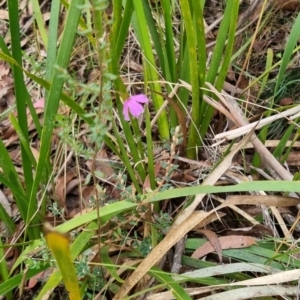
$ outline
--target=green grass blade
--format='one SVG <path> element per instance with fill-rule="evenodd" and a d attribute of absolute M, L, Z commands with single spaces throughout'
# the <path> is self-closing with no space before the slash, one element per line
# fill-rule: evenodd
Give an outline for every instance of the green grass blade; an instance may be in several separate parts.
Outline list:
<path fill-rule="evenodd" d="M 119 95 L 125 100 L 127 96 L 126 88 L 119 75 L 119 62 L 121 51 L 125 41 L 124 36 L 126 36 L 125 29 L 128 30 L 133 9 L 132 2 L 130 7 L 127 0 L 124 15 L 122 22 L 118 20 L 117 23 L 121 28 L 123 35 L 118 32 L 118 28 L 113 24 L 112 29 L 112 34 L 110 39 L 111 45 L 110 57 L 111 59 L 110 67 L 111 73 L 118 77 L 114 81 L 116 92 L 117 90 L 116 100 L 122 126 L 133 160 L 136 165 L 136 169 L 139 174 L 141 179 L 144 180 L 146 176 L 145 168 L 141 162 L 144 158 L 143 148 L 140 137 L 140 128 L 137 121 L 133 117 L 130 123 L 124 120 L 122 112 L 123 103 L 121 101 Z M 122 154 L 118 157 L 122 159 L 136 188 L 140 190 L 139 185 L 133 170 L 130 164 L 129 158 L 123 141 L 117 131 L 117 126 L 113 120 L 113 126 L 120 149 L 117 153 Z M 116 17 L 120 16 L 120 7 L 117 5 L 115 13 Z M 131 125 L 136 136 L 132 135 Z M 105 140 L 107 143 L 108 139 Z"/>
<path fill-rule="evenodd" d="M 216 45 L 212 57 L 210 66 L 207 75 L 206 81 L 215 84 L 216 90 L 221 90 L 223 86 L 227 73 L 230 64 L 234 41 L 238 14 L 239 4 L 239 0 L 228 1 L 224 15 L 217 38 Z M 203 116 L 201 120 L 201 126 L 200 130 L 201 138 L 205 136 L 215 109 L 203 101 L 200 115 Z M 225 52 L 223 55 L 224 49 L 225 47 Z M 227 40 L 227 46 L 226 43 L 226 38 Z M 217 74 L 219 70 L 219 74 Z"/>
<path fill-rule="evenodd" d="M 114 120 L 112 120 L 112 123 L 114 132 L 114 136 L 116 137 L 120 150 L 121 158 L 132 181 L 137 191 L 141 193 L 141 189 L 139 183 L 137 179 L 134 171 L 130 163 L 130 162 L 127 151 L 124 144 L 122 139 L 119 134 L 117 127 Z M 134 141 L 133 139 L 128 141 L 128 144 L 130 148 L 132 154 L 136 155 L 135 159 L 134 160 L 138 159 L 138 155 L 137 151 L 133 151 L 131 150 L 136 150 Z M 124 128 L 125 135 L 128 140 L 129 132 L 130 129 L 127 124 L 128 129 Z M 123 125 L 123 126 L 126 125 L 124 120 Z"/>
<path fill-rule="evenodd" d="M 266 70 L 268 70 L 271 68 L 273 60 L 273 51 L 270 49 L 268 49 L 267 54 Z M 265 87 L 269 76 L 269 73 L 266 73 L 262 80 L 257 98 L 259 98 Z M 261 162 L 261 160 L 259 154 L 255 151 L 252 161 L 252 165 L 255 167 L 259 167 Z M 265 141 L 266 138 L 266 134 L 262 135 L 263 133 L 262 131 L 258 136 L 261 141 Z"/>
<path fill-rule="evenodd" d="M 197 65 L 198 65 L 197 56 L 197 40 L 196 31 L 193 22 L 190 5 L 188 0 L 180 0 L 181 12 L 184 22 L 186 30 L 187 44 L 188 49 L 189 61 L 190 80 L 192 88 L 192 119 L 195 125 L 191 127 L 188 139 L 187 152 L 187 157 L 192 158 L 196 157 L 196 152 L 195 145 L 200 144 L 199 137 L 196 130 L 199 126 L 200 122 L 200 104 L 199 79 L 199 75 Z"/>
<path fill-rule="evenodd" d="M 270 116 L 273 106 L 275 98 L 283 78 L 285 72 L 290 62 L 291 57 L 294 52 L 296 46 L 300 35 L 299 31 L 300 21 L 300 14 L 299 14 L 293 26 L 285 48 L 276 82 L 275 89 L 274 88 L 273 96 L 269 102 L 269 109 L 266 115 L 266 117 Z M 260 140 L 264 142 L 266 140 L 268 133 L 269 125 L 265 125 L 261 130 L 259 136 Z M 276 156 L 283 152 L 284 145 L 284 140 L 282 140 L 275 150 Z M 255 159 L 257 166 L 259 165 L 260 161 L 256 155 Z M 291 124 L 287 134 L 289 135 L 292 129 L 292 125 Z M 287 137 L 285 134 L 285 141 Z"/>
<path fill-rule="evenodd" d="M 290 62 L 291 57 L 294 51 L 295 46 L 297 45 L 300 34 L 299 30 L 300 24 L 300 12 L 292 28 L 283 56 L 278 75 L 274 92 L 274 95 L 276 95 L 285 72 Z M 274 151 L 274 155 L 277 157 L 281 156 L 287 141 L 290 137 L 292 133 L 295 126 L 295 124 L 291 124 L 285 133 L 283 139 L 281 139 L 280 143 L 279 143 Z M 297 123 L 297 121 L 294 122 Z"/>
<path fill-rule="evenodd" d="M 146 167 L 144 162 L 145 158 L 144 146 L 143 145 L 141 135 L 141 130 L 138 123 L 138 120 L 134 118 L 133 117 L 131 121 L 132 125 L 134 139 L 131 142 L 136 141 L 136 143 L 132 143 L 130 149 L 131 149 L 131 153 L 134 159 L 135 163 L 135 168 L 138 172 L 143 183 L 146 177 L 146 173 L 145 169 Z M 128 144 L 129 145 L 131 141 L 130 140 L 129 142 L 127 138 Z M 125 127 L 124 130 L 126 137 L 127 135 L 126 134 Z"/>
<path fill-rule="evenodd" d="M 8 280 L 9 276 L 7 263 L 6 260 L 4 248 L 1 246 L 3 246 L 2 239 L 2 235 L 0 235 L 0 274 L 2 281 L 4 281 Z M 5 296 L 5 299 L 10 300 L 14 299 L 13 296 L 12 291 L 8 291 Z"/>
<path fill-rule="evenodd" d="M 233 9 L 234 11 L 234 4 L 236 4 L 236 0 L 232 1 L 228 1 L 227 4 L 223 19 L 221 23 L 219 31 L 216 42 L 215 48 L 212 55 L 211 61 L 207 75 L 206 80 L 207 81 L 213 84 L 214 84 L 217 77 L 217 74 L 222 61 L 223 53 L 226 44 L 227 36 L 230 27 L 231 19 L 231 13 Z"/>
<path fill-rule="evenodd" d="M 164 78 L 170 78 L 167 76 L 168 72 L 166 64 L 167 64 L 165 50 L 164 38 L 165 38 L 164 34 L 162 32 L 161 28 L 155 21 L 152 12 L 153 8 L 151 9 L 149 2 L 143 0 L 142 2 L 143 4 L 146 20 L 153 43 L 159 63 L 159 65 L 162 71 Z M 170 1 L 165 1 L 164 0 L 163 5 L 165 5 L 165 2 L 169 2 Z"/>
<path fill-rule="evenodd" d="M 0 36 L 0 48 L 7 56 L 11 56 L 11 54 L 2 36 Z"/>
<path fill-rule="evenodd" d="M 27 119 L 26 106 L 26 99 L 24 99 L 24 95 L 28 94 L 27 90 L 25 86 L 23 74 L 22 70 L 21 70 L 14 65 L 12 67 L 13 72 L 15 93 L 17 109 L 18 117 L 19 124 L 23 131 L 25 140 L 29 145 L 29 139 Z M 11 39 L 11 49 L 12 56 L 16 61 L 20 65 L 22 65 L 22 53 L 20 37 L 19 18 L 19 9 L 17 0 L 9 0 L 8 3 L 9 16 L 9 20 Z M 26 186 L 26 192 L 29 194 L 31 190 L 33 182 L 32 166 L 22 145 L 21 146 L 21 150 L 22 164 Z M 32 229 L 32 231 L 36 232 L 36 229 Z"/>
<path fill-rule="evenodd" d="M 280 159 L 286 147 L 287 142 L 291 139 L 293 132 L 295 128 L 299 121 L 299 119 L 294 120 L 295 123 L 293 123 L 288 127 L 283 136 L 284 137 L 281 137 L 280 141 L 273 152 L 274 157 L 283 163 L 285 162 L 280 160 L 282 159 Z M 285 160 L 292 149 L 292 147 L 289 147 L 284 156 L 285 156 Z"/>
<path fill-rule="evenodd" d="M 187 256 L 183 256 L 182 259 L 182 264 L 187 266 L 199 269 L 211 267 L 215 266 L 218 264 L 202 260 L 192 258 Z M 234 273 L 232 274 L 226 274 L 224 277 L 232 279 L 236 281 L 237 280 L 244 280 L 251 279 L 252 277 L 248 275 L 241 273 Z M 186 244 L 190 243 L 190 240 L 195 240 L 193 239 L 188 239 Z M 229 281 L 225 280 L 224 280 L 223 284 L 224 282 L 225 284 Z"/>
<path fill-rule="evenodd" d="M 28 223 L 30 221 L 31 217 L 34 213 L 34 202 L 36 201 L 38 189 L 42 179 L 45 169 L 46 163 L 49 159 L 49 154 L 51 142 L 51 138 L 54 126 L 55 119 L 62 91 L 64 80 L 59 69 L 60 68 L 64 70 L 67 68 L 71 54 L 79 20 L 81 11 L 80 7 L 83 5 L 84 0 L 73 0 L 70 5 L 69 8 L 63 34 L 56 62 L 57 67 L 54 71 L 50 89 L 49 92 L 48 99 L 46 99 L 46 104 L 44 116 L 44 126 L 41 139 L 41 143 L 40 154 L 33 187 L 32 187 L 29 204 L 29 209 L 27 221 Z M 36 238 L 38 238 L 37 234 Z"/>
<path fill-rule="evenodd" d="M 158 193 L 156 192 L 145 194 L 144 203 L 152 202 L 153 203 L 167 199 L 173 199 L 181 197 L 192 196 L 199 194 L 221 193 L 253 191 L 280 192 L 300 192 L 300 186 L 298 182 L 292 181 L 281 181 L 255 181 L 251 182 L 244 182 L 236 185 L 228 186 L 203 186 L 203 185 L 191 187 L 179 188 L 163 191 Z M 101 208 L 101 225 L 115 216 L 125 211 L 131 210 L 136 208 L 139 203 L 130 202 L 130 198 L 129 200 L 120 201 Z M 97 211 L 93 211 L 85 214 L 86 215 L 79 216 L 74 219 L 68 221 L 61 225 L 57 226 L 57 229 L 65 233 L 70 231 L 82 225 L 93 221 L 98 218 Z"/>
<path fill-rule="evenodd" d="M 277 92 L 285 72 L 287 68 L 294 50 L 294 49 L 298 42 L 300 34 L 299 27 L 300 29 L 300 12 L 291 30 L 290 35 L 287 42 L 280 67 L 278 75 L 274 92 L 275 96 Z"/>
<path fill-rule="evenodd" d="M 100 223 L 103 224 L 107 221 L 119 214 L 120 214 L 131 209 L 136 209 L 134 208 L 138 205 L 137 204 L 132 202 L 126 201 L 119 201 L 121 202 L 116 202 L 111 204 L 107 206 L 101 207 L 100 219 Z M 84 224 L 97 220 L 98 216 L 96 210 L 81 216 L 79 216 L 74 219 L 68 221 L 56 227 L 60 232 L 66 233 Z"/>
<path fill-rule="evenodd" d="M 122 20 L 122 6 L 121 1 L 117 0 L 114 0 L 114 6 L 113 4 L 114 12 L 114 22 L 112 28 L 112 32 L 113 34 L 111 38 L 115 41 L 114 42 L 115 46 L 111 48 L 115 51 L 115 57 L 117 61 L 118 62 L 121 56 L 127 36 L 131 20 L 132 14 L 134 10 L 133 4 L 132 1 L 126 1 Z"/>
<path fill-rule="evenodd" d="M 185 290 L 185 289 L 178 284 L 171 276 L 166 273 L 161 271 L 160 269 L 156 267 L 152 267 L 150 272 L 149 273 L 160 282 L 166 286 L 172 293 L 173 297 L 178 300 L 192 300 L 192 299 Z"/>
<path fill-rule="evenodd" d="M 178 83 L 178 76 L 176 60 L 175 48 L 174 41 L 175 41 L 173 31 L 173 12 L 170 1 L 163 1 L 162 6 L 163 13 L 164 19 L 164 28 L 158 24 L 155 26 L 158 28 L 160 36 L 160 42 L 155 48 L 157 53 L 157 48 L 162 49 L 163 53 L 163 62 L 159 61 L 162 71 L 163 77 L 167 82 L 174 83 Z M 169 111 L 170 129 L 175 129 L 178 124 L 178 120 L 176 112 L 173 106 L 169 106 Z M 173 90 L 171 88 L 168 84 L 166 87 L 168 94 Z"/>
<path fill-rule="evenodd" d="M 16 132 L 23 147 L 26 152 L 27 155 L 30 160 L 32 165 L 35 167 L 36 167 L 37 163 L 33 155 L 29 145 L 27 142 L 23 132 L 22 131 L 21 127 L 19 125 L 17 120 L 13 114 L 10 114 L 10 118 L 9 118 Z"/>
<path fill-rule="evenodd" d="M 272 66 L 272 64 L 274 55 L 273 50 L 269 48 L 267 51 L 267 53 L 266 68 L 264 69 L 269 70 Z M 259 98 L 261 94 L 266 87 L 267 82 L 269 77 L 269 73 L 266 73 L 264 77 L 263 77 L 261 82 L 259 91 L 257 97 L 258 98 Z"/>
<path fill-rule="evenodd" d="M 58 0 L 52 0 L 51 2 L 51 6 L 50 19 L 48 33 L 49 31 L 49 38 L 47 46 L 47 52 L 46 69 L 46 73 L 45 78 L 48 82 L 51 80 L 54 69 L 55 59 L 56 61 L 57 49 L 58 27 L 59 20 L 60 6 L 60 1 Z M 48 91 L 46 91 L 45 96 L 46 99 L 48 96 Z"/>
<path fill-rule="evenodd" d="M 114 263 L 111 259 L 109 255 L 109 246 L 107 245 L 105 245 L 101 247 L 100 252 L 100 261 L 106 265 L 106 268 L 113 278 L 117 281 L 121 283 L 125 282 L 119 276 L 117 272 L 117 269 Z"/>
<path fill-rule="evenodd" d="M 150 5 L 149 1 L 143 0 L 142 2 L 143 4 L 147 25 L 149 29 L 157 58 L 158 60 L 158 64 L 162 73 L 163 79 L 171 83 L 177 83 L 177 78 L 176 65 L 172 27 L 172 17 L 171 15 L 172 9 L 169 1 L 164 1 L 161 8 L 155 3 L 155 9 Z M 170 128 L 174 128 L 178 125 L 177 116 L 175 111 L 171 105 L 169 111 Z M 164 17 L 164 26 L 162 26 L 160 22 L 155 20 L 153 13 L 157 14 L 157 19 L 159 19 L 162 14 Z M 171 88 L 167 84 L 166 89 L 168 93 L 171 92 Z M 156 12 L 152 12 L 156 9 Z"/>
<path fill-rule="evenodd" d="M 170 1 L 163 1 L 163 9 L 165 25 L 165 48 L 166 54 L 165 58 L 167 61 L 169 77 L 164 77 L 169 81 L 175 83 L 177 82 L 176 67 L 175 53 L 174 40 L 172 22 L 172 9 L 170 3 Z M 163 37 L 161 37 L 161 40 L 164 41 Z"/>
<path fill-rule="evenodd" d="M 277 181 L 260 181 L 244 182 L 236 185 L 226 186 L 208 186 L 203 185 L 185 188 L 179 188 L 168 190 L 155 194 L 151 198 L 151 195 L 145 195 L 146 199 L 150 199 L 151 202 L 159 201 L 164 199 L 175 198 L 186 196 L 193 196 L 198 194 L 217 193 L 229 192 L 258 191 L 262 190 L 266 192 L 269 191 L 273 192 L 277 191 L 286 192 L 300 192 L 300 187 L 299 183 L 292 181 Z"/>
<path fill-rule="evenodd" d="M 29 258 L 27 257 L 39 247 L 41 247 L 45 245 L 45 241 L 40 239 L 38 240 L 34 240 L 30 241 L 28 246 L 22 251 L 14 263 L 10 270 L 10 275 L 13 274 L 16 269 L 17 268 L 23 263 L 25 263 L 25 260 Z"/>
<path fill-rule="evenodd" d="M 190 82 L 190 81 L 189 58 L 187 49 L 186 36 L 183 29 L 184 27 L 183 22 L 181 22 L 181 29 L 180 44 L 179 57 L 177 62 L 177 66 L 179 74 L 179 78 L 186 82 Z M 179 91 L 179 99 L 181 100 L 182 104 L 179 103 L 179 105 L 184 105 L 182 106 L 187 107 L 188 102 L 189 98 L 189 92 L 188 90 L 184 88 L 180 88 Z M 200 64 L 199 67 L 200 69 Z"/>
<path fill-rule="evenodd" d="M 113 6 L 112 16 L 113 22 L 111 28 L 110 36 L 110 40 L 111 44 L 114 44 L 115 59 L 119 62 L 120 57 L 125 43 L 128 30 L 128 29 L 130 25 L 131 15 L 133 10 L 133 6 L 131 1 L 126 1 L 125 7 L 123 15 L 122 14 L 122 2 L 117 0 L 113 0 L 112 3 L 113 1 L 112 8 Z M 120 36 L 120 42 L 121 46 L 120 47 L 116 47 L 116 46 Z M 126 8 L 128 9 L 129 4 L 131 8 L 131 13 L 126 10 Z M 123 22 L 126 18 L 128 25 L 124 27 L 125 22 Z M 122 35 L 120 34 L 122 31 Z"/>
<path fill-rule="evenodd" d="M 233 8 L 231 11 L 231 15 L 228 33 L 227 39 L 227 43 L 221 66 L 219 70 L 219 74 L 216 81 L 215 86 L 217 90 L 221 90 L 223 87 L 223 85 L 227 75 L 229 66 L 230 66 L 232 53 L 234 45 L 236 30 L 238 17 L 239 7 L 239 0 L 233 0 Z"/>
<path fill-rule="evenodd" d="M 134 14 L 132 18 L 132 25 L 134 29 L 141 46 L 142 51 L 144 56 L 144 77 L 146 82 L 150 81 L 149 85 L 151 90 L 161 93 L 161 87 L 158 83 L 159 79 L 159 75 L 157 70 L 150 39 L 148 32 L 148 28 L 146 22 L 146 16 L 145 16 L 143 4 L 141 0 L 133 0 L 134 6 Z M 165 110 L 158 119 L 158 125 L 160 136 L 162 140 L 169 140 L 170 136 L 169 131 L 169 126 Z M 151 96 L 156 112 L 160 108 L 164 101 L 162 97 L 158 94 L 154 92 L 151 92 Z"/>
<path fill-rule="evenodd" d="M 40 9 L 39 1 L 37 0 L 31 0 L 32 4 L 33 11 L 36 22 L 38 27 L 39 33 L 41 36 L 44 45 L 47 49 L 48 41 L 48 36 L 44 23 L 43 16 Z"/>
<path fill-rule="evenodd" d="M 148 177 L 149 175 L 151 189 L 154 190 L 156 186 L 156 181 L 155 170 L 154 163 L 155 165 L 153 149 L 152 133 L 151 128 L 150 115 L 148 110 L 147 109 L 145 113 L 146 117 L 146 129 L 147 149 L 147 157 L 148 173 Z"/>
<path fill-rule="evenodd" d="M 38 295 L 35 299 L 38 300 L 42 300 L 47 293 L 48 292 L 50 292 L 56 288 L 62 280 L 62 276 L 60 271 L 59 270 L 55 270 L 48 279 L 44 286 L 42 288 Z"/>

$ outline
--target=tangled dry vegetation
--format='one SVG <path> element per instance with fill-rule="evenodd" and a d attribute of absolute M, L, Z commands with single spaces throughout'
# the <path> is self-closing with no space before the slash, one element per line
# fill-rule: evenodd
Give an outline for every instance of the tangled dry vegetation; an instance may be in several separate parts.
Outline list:
<path fill-rule="evenodd" d="M 90 137 L 95 131 L 65 104 L 61 104 L 57 113 L 51 144 L 51 179 L 39 194 L 41 202 L 45 191 L 47 202 L 41 209 L 44 213 L 43 218 L 54 227 L 92 212 L 96 208 L 127 199 L 138 204 L 134 209 L 115 215 L 97 228 L 75 261 L 78 280 L 85 288 L 84 299 L 125 299 L 130 290 L 136 299 L 217 299 L 218 293 L 226 299 L 252 299 L 262 296 L 266 299 L 286 299 L 284 295 L 297 299 L 298 292 L 293 280 L 299 278 L 299 265 L 298 241 L 300 233 L 298 193 L 272 193 L 269 187 L 260 191 L 246 193 L 242 191 L 199 194 L 191 192 L 184 194 L 181 188 L 203 185 L 225 187 L 255 180 L 299 180 L 300 151 L 298 122 L 299 76 L 299 51 L 294 53 L 274 98 L 273 115 L 268 109 L 275 87 L 281 61 L 291 29 L 299 12 L 299 1 L 257 1 L 241 1 L 233 54 L 237 55 L 229 68 L 223 88 L 219 93 L 212 84 L 206 83 L 206 90 L 217 96 L 203 96 L 215 109 L 210 126 L 195 159 L 186 157 L 186 141 L 191 122 L 191 106 L 187 107 L 181 126 L 172 131 L 172 140 L 161 142 L 155 118 L 157 114 L 153 104 L 149 104 L 154 163 L 154 173 L 157 180 L 153 203 L 147 203 L 142 195 L 153 191 L 149 174 L 143 181 L 137 177 L 143 193 L 138 193 L 128 174 L 122 160 L 104 143 L 98 148 Z M 98 63 L 98 57 L 85 34 L 77 35 L 63 90 L 89 113 L 99 106 L 98 92 L 101 69 Z M 20 152 L 20 137 L 9 117 L 10 112 L 16 116 L 13 73 L 8 62 L 0 61 L 0 135 L 22 182 L 24 177 Z M 19 5 L 24 70 L 44 79 L 47 54 L 34 20 L 32 4 L 22 0 Z M 130 94 L 144 93 L 143 54 L 134 30 L 129 30 L 119 69 L 120 77 Z M 3 254 L 9 271 L 25 249 L 16 245 L 24 233 L 24 224 L 12 193 L 8 187 L 0 185 L 0 198 L 2 206 L 17 225 L 14 235 L 9 235 L 3 221 L 1 228 L 2 244 L 12 245 Z M 214 48 L 224 10 L 223 2 L 210 0 L 205 3 L 204 14 L 206 25 L 206 48 L 208 61 Z M 183 107 L 178 99 L 181 94 L 193 90 L 188 82 L 169 83 L 162 78 L 161 83 L 165 101 L 164 111 L 174 109 L 180 119 Z M 40 272 L 18 287 L 19 297 L 36 296 L 55 269 L 53 264 L 47 268 L 47 272 Z M 24 79 L 41 126 L 43 121 L 45 90 L 28 76 Z M 38 160 L 41 145 L 36 124 L 28 108 L 27 117 L 32 155 Z M 9 49 L 11 42 L 6 1 L 0 3 L 0 33 Z M 52 260 L 43 243 L 35 250 L 27 253 L 31 266 L 37 261 L 41 264 Z M 177 56 L 179 51 L 180 9 L 174 11 L 173 22 L 174 44 Z M 45 25 L 49 22 L 51 2 L 44 0 L 40 5 Z M 126 140 L 117 107 L 113 107 L 112 111 L 122 139 Z M 160 1 L 150 1 L 153 6 L 153 18 L 160 22 Z M 138 138 L 146 145 L 147 139 L 145 123 L 142 118 L 138 120 L 142 133 Z M 110 123 L 106 119 L 107 135 L 114 144 L 118 144 Z M 70 243 L 88 226 L 88 220 L 73 231 Z M 67 292 L 59 285 L 51 294 L 64 300 Z M 258 138 L 262 125 L 270 125 L 263 144 Z M 63 31 L 66 9 L 61 9 L 59 35 Z M 287 139 L 283 151 L 274 151 L 283 139 Z M 159 194 L 171 190 L 170 197 L 160 201 Z M 105 11 L 110 20 L 113 7 L 109 5 Z M 22 272 L 22 265 L 18 266 L 11 275 Z M 293 122 L 295 126 L 287 136 L 287 130 Z M 269 64 L 270 50 L 273 57 L 271 69 Z M 260 77 L 267 69 L 266 81 Z M 134 161 L 127 146 L 129 160 Z M 241 284 L 248 287 L 232 288 Z M 138 165 L 132 163 L 134 171 Z"/>

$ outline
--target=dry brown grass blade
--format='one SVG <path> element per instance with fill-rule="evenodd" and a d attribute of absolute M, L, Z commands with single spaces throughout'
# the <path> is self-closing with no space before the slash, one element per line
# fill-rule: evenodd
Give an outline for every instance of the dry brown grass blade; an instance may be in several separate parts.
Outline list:
<path fill-rule="evenodd" d="M 273 148 L 277 147 L 280 142 L 280 140 L 267 140 L 265 143 L 265 147 L 269 148 Z M 287 147 L 300 148 L 300 142 L 298 141 L 295 142 L 291 141 L 287 141 L 287 142 L 285 145 L 286 149 Z M 251 143 L 247 143 L 243 149 L 251 149 L 253 148 L 253 144 L 250 142 Z M 223 153 L 224 152 L 228 149 L 228 145 L 225 145 L 220 147 L 220 151 Z M 232 145 L 234 146 L 233 147 L 237 144 L 236 143 Z"/>
<path fill-rule="evenodd" d="M 298 116 L 300 109 L 300 105 L 296 105 L 298 106 L 293 107 L 282 112 L 278 112 L 278 113 L 269 117 L 264 118 L 258 121 L 244 125 L 238 128 L 234 129 L 215 135 L 214 140 L 224 139 L 225 138 L 227 140 L 231 140 L 241 136 L 249 132 L 252 128 L 256 127 L 256 129 L 259 129 L 266 125 L 270 124 L 277 120 L 284 118 L 285 118 L 289 121 L 290 121 L 296 117 L 294 116 Z M 219 111 L 223 113 L 223 112 L 224 111 L 220 110 Z"/>
<path fill-rule="evenodd" d="M 291 197 L 284 196 L 270 195 L 260 196 L 262 195 L 234 195 L 232 196 L 228 196 L 226 202 L 226 203 L 221 204 L 228 206 L 229 204 L 234 205 L 239 204 L 260 205 L 273 206 L 282 207 L 295 206 L 300 203 L 300 199 Z"/>
<path fill-rule="evenodd" d="M 300 268 L 296 270 L 285 271 L 278 273 L 261 277 L 247 280 L 239 282 L 228 284 L 231 286 L 241 286 L 245 285 L 252 286 L 266 285 L 271 284 L 276 284 L 297 280 L 298 282 L 300 275 Z"/>

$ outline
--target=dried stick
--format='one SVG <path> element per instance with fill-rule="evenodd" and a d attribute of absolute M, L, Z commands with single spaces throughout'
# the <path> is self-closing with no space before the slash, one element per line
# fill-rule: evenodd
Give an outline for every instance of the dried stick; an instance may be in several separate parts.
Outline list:
<path fill-rule="evenodd" d="M 185 246 L 186 240 L 186 236 L 180 240 L 175 246 L 175 250 L 174 254 L 172 267 L 171 269 L 171 273 L 175 274 L 179 274 L 180 270 L 182 266 L 181 262 L 183 253 L 184 253 Z"/>

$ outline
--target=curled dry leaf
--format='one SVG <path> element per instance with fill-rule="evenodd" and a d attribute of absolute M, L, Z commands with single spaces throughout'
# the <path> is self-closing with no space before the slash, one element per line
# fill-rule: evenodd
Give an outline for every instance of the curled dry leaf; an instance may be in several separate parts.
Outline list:
<path fill-rule="evenodd" d="M 285 106 L 292 105 L 294 103 L 294 99 L 290 97 L 286 97 L 286 98 L 281 99 L 279 103 L 280 106 Z"/>
<path fill-rule="evenodd" d="M 300 203 L 300 199 L 292 197 L 275 195 L 241 195 L 231 195 L 233 196 L 228 196 L 226 200 L 227 205 L 262 205 L 271 206 L 282 207 L 295 206 L 299 204 Z"/>
<path fill-rule="evenodd" d="M 224 237 L 220 237 L 219 240 L 222 249 L 243 248 L 249 247 L 254 244 L 255 244 L 255 242 L 254 238 L 247 236 L 226 236 Z M 215 251 L 215 250 L 211 243 L 208 241 L 197 249 L 194 252 L 191 257 L 194 258 L 200 258 L 210 253 Z"/>
<path fill-rule="evenodd" d="M 73 194 L 78 195 L 79 193 L 79 186 L 81 183 L 80 179 L 79 178 L 75 178 L 71 180 L 67 183 L 66 188 L 66 194 L 67 194 L 72 191 Z M 73 191 L 74 190 L 76 191 Z"/>
<path fill-rule="evenodd" d="M 97 195 L 96 191 L 96 187 L 94 186 L 87 186 L 83 187 L 82 191 L 82 195 L 83 199 L 87 202 L 85 203 L 89 203 L 89 202 L 92 198 L 96 199 L 96 195 Z"/>

